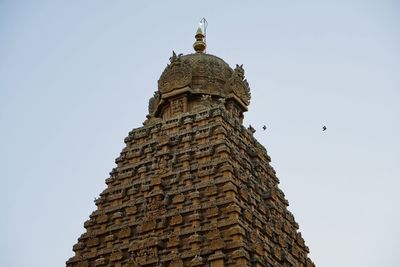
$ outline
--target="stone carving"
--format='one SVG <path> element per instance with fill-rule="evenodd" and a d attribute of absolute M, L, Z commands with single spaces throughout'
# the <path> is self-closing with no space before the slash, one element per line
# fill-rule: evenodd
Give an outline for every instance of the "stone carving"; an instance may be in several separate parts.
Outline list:
<path fill-rule="evenodd" d="M 177 234 L 172 234 L 169 238 L 167 242 L 167 247 L 174 247 L 179 246 L 180 242 L 179 236 L 175 235 Z"/>
<path fill-rule="evenodd" d="M 249 125 L 248 128 L 248 129 L 251 133 L 252 134 L 253 134 L 257 131 L 251 126 L 253 125 Z"/>
<path fill-rule="evenodd" d="M 237 119 L 241 117 L 241 112 L 238 108 L 236 104 L 232 101 L 229 101 L 227 105 L 227 109 L 231 114 L 234 119 Z"/>
<path fill-rule="evenodd" d="M 171 64 L 168 65 L 159 79 L 158 86 L 161 93 L 167 93 L 174 89 L 181 88 L 187 86 L 191 83 L 191 79 L 192 77 L 190 68 L 186 64 L 182 62 L 181 58 L 181 54 L 177 55 L 173 51 L 173 55 L 170 59 Z"/>
<path fill-rule="evenodd" d="M 158 82 L 158 95 L 154 95 L 149 102 L 149 109 L 150 119 L 154 115 L 162 117 L 170 117 L 182 112 L 183 108 L 175 108 L 175 104 L 171 102 L 171 114 L 169 108 L 165 108 L 159 115 L 153 114 L 163 102 L 166 95 L 170 95 L 175 90 L 179 90 L 183 88 L 193 94 L 203 94 L 216 96 L 224 98 L 231 98 L 238 102 L 242 109 L 246 110 L 250 100 L 250 91 L 248 83 L 244 76 L 244 72 L 243 65 L 237 65 L 233 71 L 226 62 L 221 59 L 212 55 L 206 54 L 193 54 L 185 55 L 173 53 L 170 58 L 170 62 L 162 74 Z M 196 104 L 193 108 L 197 108 Z"/>
<path fill-rule="evenodd" d="M 122 238 L 126 238 L 130 236 L 131 235 L 131 231 L 130 227 L 126 227 L 122 229 L 121 229 L 119 233 L 119 236 L 117 237 Z"/>
<path fill-rule="evenodd" d="M 181 57 L 183 54 L 181 53 L 177 55 L 176 54 L 173 50 L 173 54 L 170 58 L 170 60 L 169 58 L 171 64 L 170 65 L 171 67 L 176 65 L 180 65 L 181 63 Z"/>
<path fill-rule="evenodd" d="M 219 105 L 218 106 L 222 108 L 225 108 L 225 102 L 226 102 L 225 98 L 220 98 L 218 99 Z"/>
<path fill-rule="evenodd" d="M 149 199 L 148 205 L 148 209 L 149 211 L 153 211 L 159 209 L 162 203 L 161 198 L 160 196 L 155 196 L 157 197 L 153 197 Z"/>
<path fill-rule="evenodd" d="M 155 92 L 154 93 L 154 94 L 152 98 L 150 98 L 149 103 L 148 110 L 150 115 L 153 115 L 156 110 L 158 105 L 159 105 L 160 101 L 160 95 L 158 91 L 157 91 Z"/>
<path fill-rule="evenodd" d="M 204 94 L 203 96 L 202 94 L 201 101 L 206 101 L 204 102 L 208 101 L 208 102 L 212 100 L 212 97 L 209 95 Z"/>
<path fill-rule="evenodd" d="M 251 96 L 250 91 L 250 89 L 248 83 L 246 79 L 244 79 L 244 72 L 243 65 L 239 65 L 237 64 L 235 69 L 232 75 L 227 82 L 224 87 L 224 91 L 228 94 L 232 92 L 233 93 L 242 100 L 245 105 L 249 105 Z"/>
<path fill-rule="evenodd" d="M 245 73 L 243 68 L 243 64 L 239 65 L 237 63 L 236 66 L 234 70 L 234 75 L 238 77 L 243 80 L 244 79 L 244 75 Z"/>
<path fill-rule="evenodd" d="M 178 254 L 174 254 L 174 258 L 169 265 L 169 267 L 184 267 L 184 265 L 182 259 L 180 259 L 180 255 Z"/>
<path fill-rule="evenodd" d="M 123 257 L 123 252 L 119 250 L 117 251 L 115 251 L 111 254 L 110 259 L 112 261 L 118 261 L 122 259 Z"/>
<path fill-rule="evenodd" d="M 203 266 L 204 260 L 201 256 L 197 255 L 192 259 L 192 260 L 190 264 L 191 267 L 198 266 Z"/>
<path fill-rule="evenodd" d="M 183 219 L 182 215 L 178 214 L 176 215 L 172 217 L 171 217 L 170 221 L 170 225 L 173 225 L 171 226 L 182 224 L 183 220 Z"/>
<path fill-rule="evenodd" d="M 177 99 L 171 100 L 171 112 L 173 115 L 181 113 L 184 111 L 184 105 L 183 100 L 184 99 L 181 98 Z"/>
<path fill-rule="evenodd" d="M 110 266 L 161 266 L 165 267 L 202 266 L 218 267 L 249 266 L 265 267 L 270 266 L 289 266 L 310 267 L 314 266 L 307 255 L 309 251 L 298 231 L 298 226 L 293 216 L 287 209 L 288 202 L 278 186 L 279 180 L 270 164 L 270 158 L 251 133 L 255 131 L 250 125 L 247 130 L 242 124 L 241 119 L 250 99 L 250 93 L 243 66 L 238 64 L 233 71 L 221 58 L 206 54 L 177 55 L 174 51 L 169 62 L 159 81 L 159 89 L 149 102 L 149 111 L 152 122 L 131 131 L 126 139 L 126 145 L 117 161 L 117 167 L 113 169 L 106 181 L 107 187 L 96 202 L 97 207 L 85 224 L 86 232 L 79 237 L 77 243 L 73 248 L 75 255 L 67 261 L 67 267 Z M 168 108 L 168 116 L 163 115 Z"/>
<path fill-rule="evenodd" d="M 105 258 L 103 257 L 101 257 L 95 260 L 95 266 L 106 266 L 107 262 Z"/>
<path fill-rule="evenodd" d="M 134 256 L 132 255 L 128 262 L 128 267 L 140 267 L 139 263 L 136 261 Z"/>
<path fill-rule="evenodd" d="M 159 259 L 157 256 L 158 252 L 156 248 L 154 247 L 146 247 L 146 245 L 142 246 L 144 245 L 139 244 L 140 248 L 137 249 L 133 251 L 131 251 L 131 254 L 130 259 L 128 263 L 132 264 L 132 266 L 147 266 L 151 263 L 151 266 L 161 266 L 159 265 L 154 265 L 159 263 Z"/>

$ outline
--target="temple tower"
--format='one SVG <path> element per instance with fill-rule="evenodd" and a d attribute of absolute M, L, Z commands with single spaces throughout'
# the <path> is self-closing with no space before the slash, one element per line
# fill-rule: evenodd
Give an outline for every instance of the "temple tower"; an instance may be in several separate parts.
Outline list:
<path fill-rule="evenodd" d="M 117 165 L 106 180 L 107 187 L 96 201 L 97 208 L 84 224 L 86 231 L 72 248 L 76 254 L 67 261 L 67 267 L 120 266 L 150 266 L 181 267 L 185 266 L 230 267 L 315 266 L 307 255 L 309 251 L 300 233 L 292 213 L 287 210 L 288 203 L 278 185 L 278 181 L 266 150 L 253 136 L 254 129 L 242 126 L 243 114 L 247 109 L 250 99 L 249 85 L 244 77 L 244 68 L 238 65 L 233 69 L 222 59 L 204 52 L 206 47 L 202 28 L 198 29 L 194 45 L 195 53 L 186 55 L 174 53 L 158 82 L 158 89 L 149 102 L 149 113 L 143 127 L 133 129 L 125 139 L 125 146 L 116 161 Z"/>

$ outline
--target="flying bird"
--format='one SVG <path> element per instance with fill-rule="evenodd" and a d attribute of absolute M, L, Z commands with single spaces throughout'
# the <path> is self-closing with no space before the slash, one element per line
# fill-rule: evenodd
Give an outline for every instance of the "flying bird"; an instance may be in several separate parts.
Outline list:
<path fill-rule="evenodd" d="M 267 127 L 265 125 L 261 128 L 265 131 Z"/>
<path fill-rule="evenodd" d="M 325 126 L 323 126 L 322 129 L 324 131 L 326 131 L 327 127 Z"/>

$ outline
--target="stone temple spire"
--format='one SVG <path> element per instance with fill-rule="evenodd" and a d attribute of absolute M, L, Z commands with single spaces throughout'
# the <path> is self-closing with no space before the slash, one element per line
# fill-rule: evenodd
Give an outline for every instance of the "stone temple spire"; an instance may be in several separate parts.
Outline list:
<path fill-rule="evenodd" d="M 206 24 L 200 24 L 194 45 L 195 53 L 185 55 L 173 53 L 168 64 L 158 80 L 158 88 L 149 102 L 149 113 L 142 127 L 132 129 L 124 140 L 125 146 L 115 161 L 116 165 L 106 180 L 106 187 L 95 201 L 97 207 L 84 224 L 85 230 L 73 247 L 74 254 L 66 263 L 67 267 L 263 267 L 279 266 L 316 267 L 308 256 L 309 250 L 305 243 L 293 214 L 287 209 L 288 203 L 279 186 L 279 181 L 266 149 L 255 139 L 253 127 L 243 127 L 243 119 L 250 103 L 251 94 L 242 64 L 232 69 L 223 59 L 205 52 Z"/>
<path fill-rule="evenodd" d="M 196 52 L 197 53 L 204 53 L 206 48 L 206 43 L 204 42 L 204 38 L 205 36 L 202 29 L 202 23 L 200 23 L 195 36 L 196 40 L 194 44 L 193 45 L 194 49 Z"/>

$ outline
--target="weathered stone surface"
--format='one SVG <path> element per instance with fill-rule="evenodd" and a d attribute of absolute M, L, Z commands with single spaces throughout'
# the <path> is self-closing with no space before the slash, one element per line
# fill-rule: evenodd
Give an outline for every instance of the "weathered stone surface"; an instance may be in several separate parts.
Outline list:
<path fill-rule="evenodd" d="M 133 129 L 125 139 L 126 146 L 116 160 L 117 165 L 106 180 L 107 187 L 96 201 L 97 209 L 84 224 L 86 229 L 73 248 L 75 255 L 67 261 L 67 267 L 88 266 L 216 266 L 315 266 L 307 256 L 308 252 L 293 216 L 287 209 L 288 203 L 278 185 L 279 181 L 270 165 L 270 159 L 265 149 L 254 137 L 251 129 L 246 129 L 242 124 L 242 119 L 250 98 L 242 65 L 233 70 L 221 59 L 204 53 L 185 56 L 175 55 L 159 81 L 159 89 L 149 103 L 150 114 L 143 127 Z"/>

